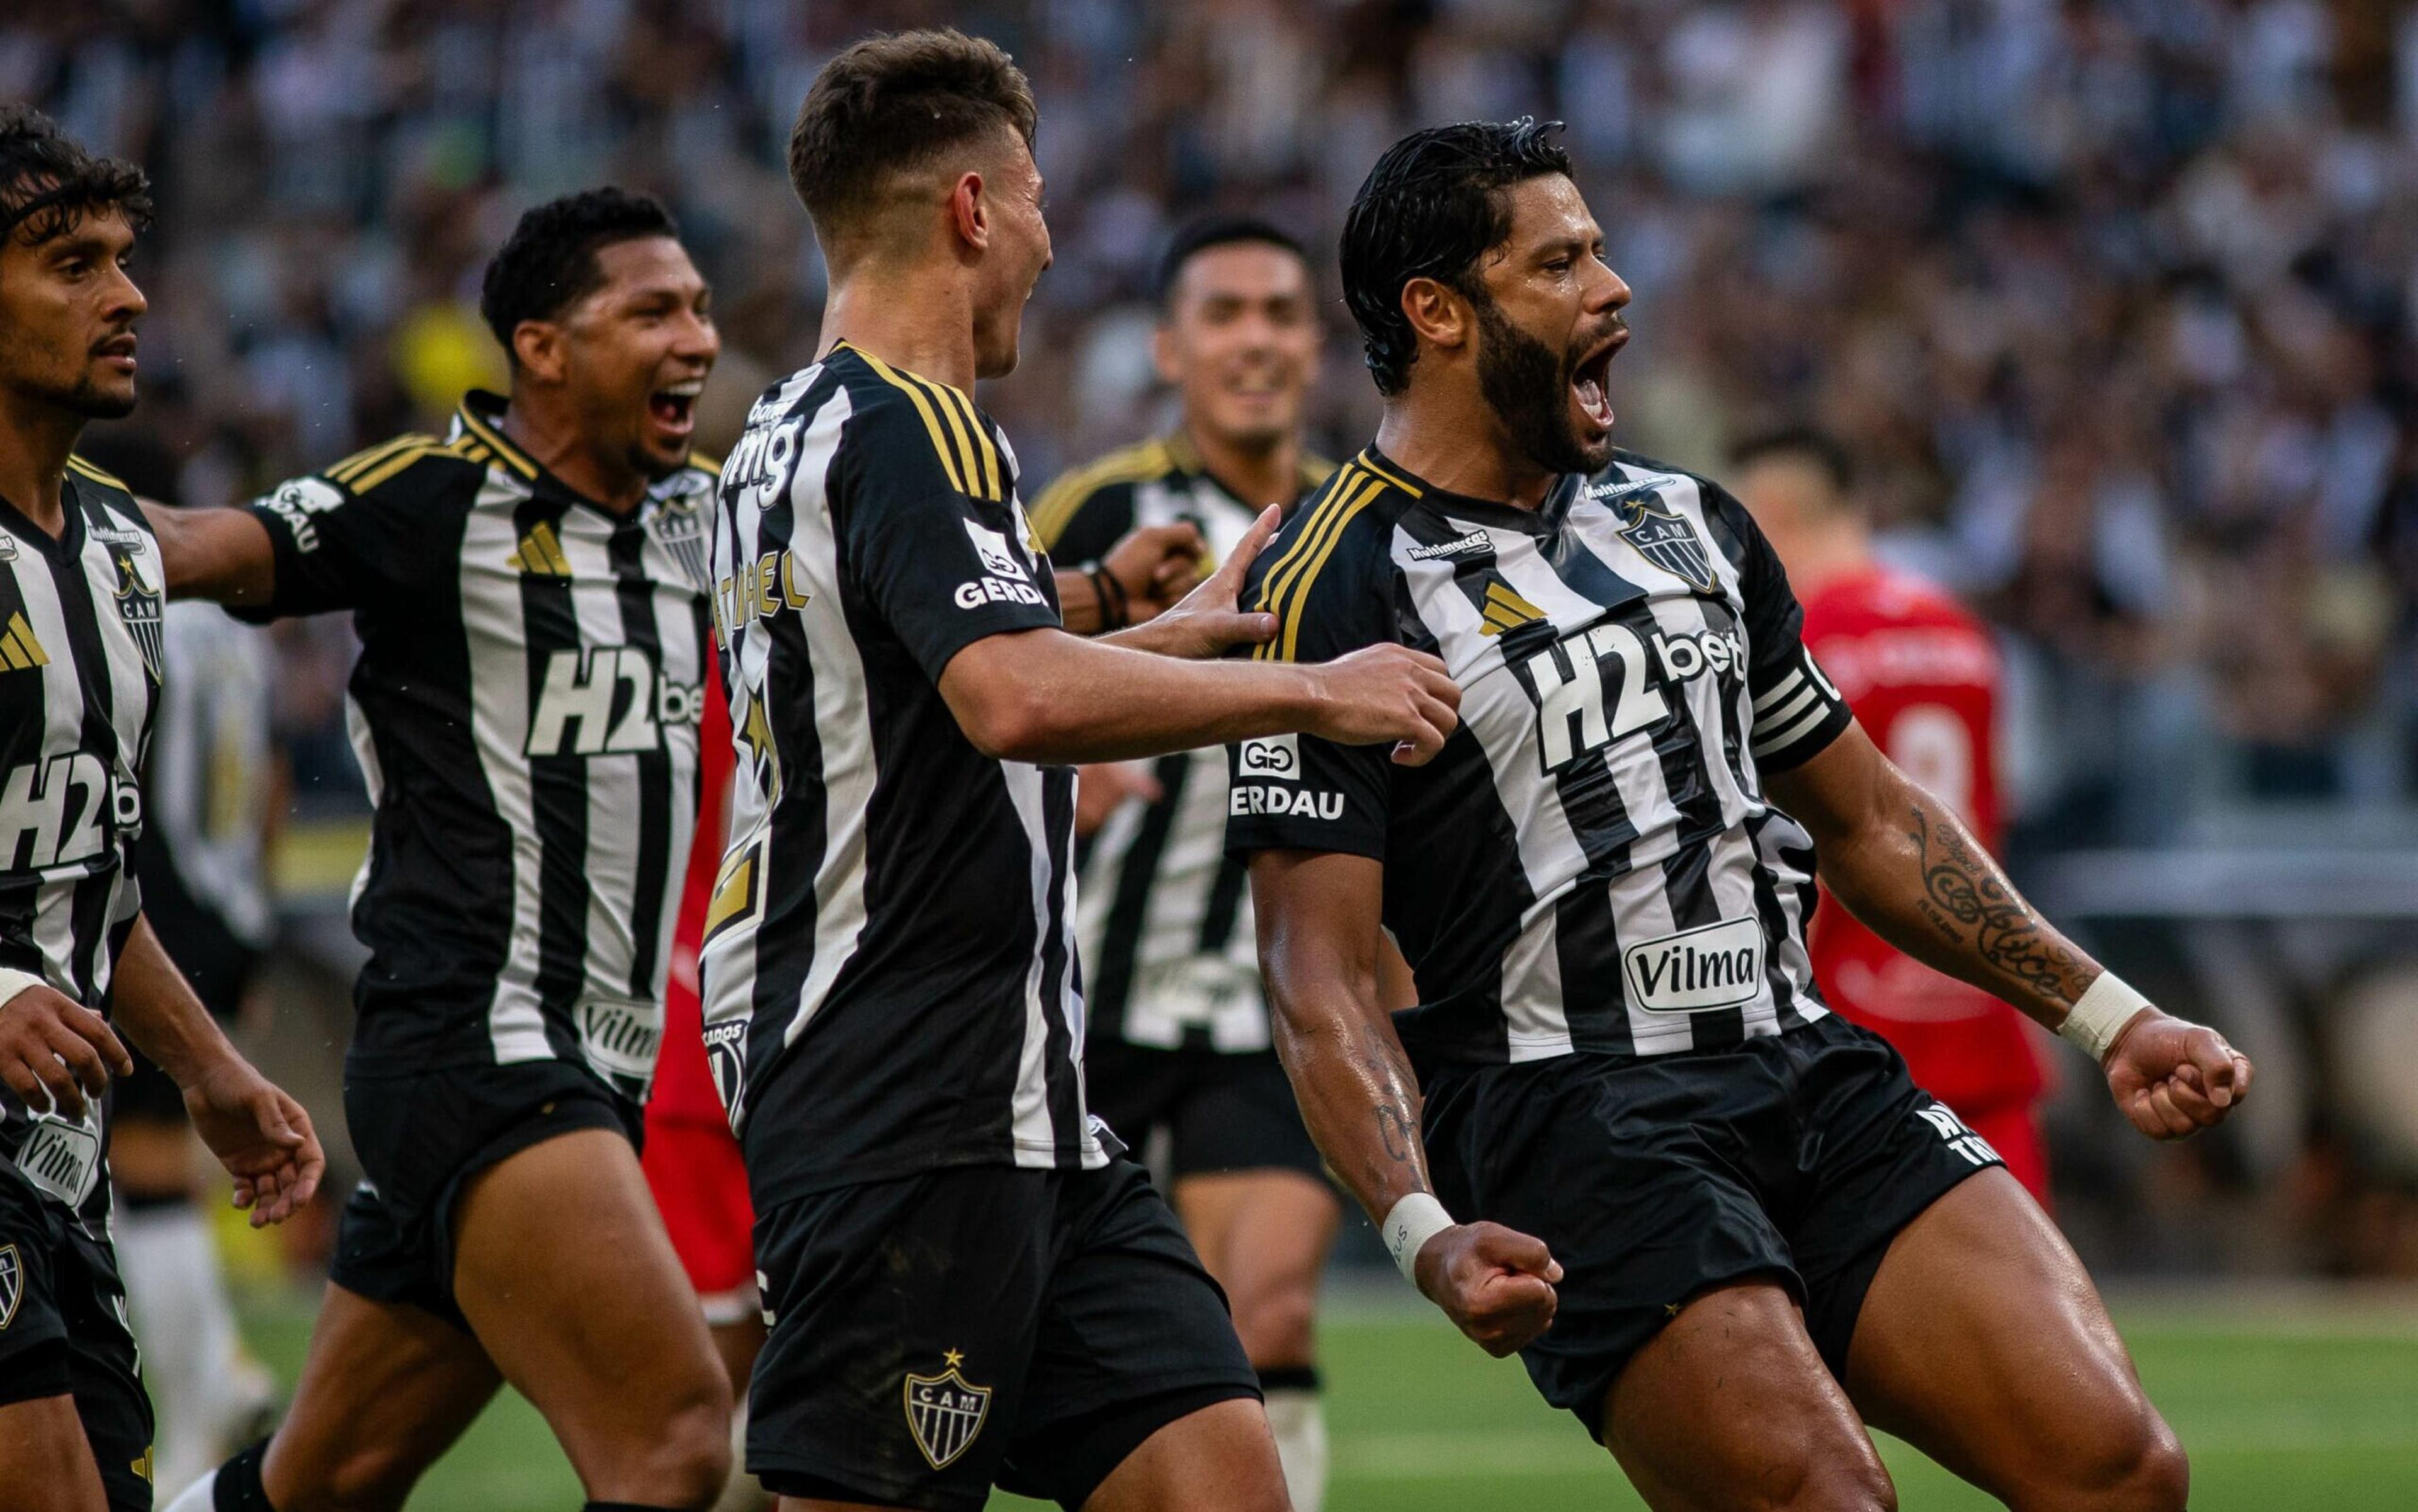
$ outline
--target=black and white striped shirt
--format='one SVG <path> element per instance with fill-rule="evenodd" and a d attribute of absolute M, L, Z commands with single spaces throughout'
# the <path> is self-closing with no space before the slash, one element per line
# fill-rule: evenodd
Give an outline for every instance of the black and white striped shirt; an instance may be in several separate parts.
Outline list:
<path fill-rule="evenodd" d="M 709 1061 L 744 1151 L 758 1208 L 819 1190 L 950 1166 L 1099 1167 L 1109 1153 L 1084 1106 L 1080 1069 L 1084 1025 L 1074 947 L 1073 771 L 987 757 L 968 741 L 937 688 L 942 670 L 960 649 L 988 635 L 1060 624 L 1050 567 L 1018 502 L 1014 453 L 967 395 L 844 345 L 765 392 L 724 472 L 714 538 L 715 605 L 737 750 L 730 833 L 699 955 Z"/>
<path fill-rule="evenodd" d="M 144 825 L 140 779 L 161 675 L 162 572 L 156 540 L 122 483 L 78 459 L 71 459 L 62 488 L 64 528 L 54 540 L 6 500 L 0 500 L 0 966 L 39 976 L 60 992 L 101 1012 L 109 1007 L 114 965 L 141 908 L 128 856 Z M 105 1112 L 95 1105 L 81 1123 L 30 1110 L 0 1086 L 0 1154 L 48 1198 L 76 1211 L 88 1232 L 104 1233 L 110 1199 L 104 1174 Z"/>
<path fill-rule="evenodd" d="M 709 646 L 705 561 L 713 473 L 696 465 L 653 486 L 636 511 L 619 516 L 580 496 L 514 446 L 500 431 L 501 399 L 475 393 L 466 400 L 448 441 L 409 435 L 281 487 L 253 504 L 276 543 L 276 596 L 260 617 L 351 609 L 362 648 L 348 688 L 347 721 L 375 810 L 371 848 L 354 888 L 353 926 L 372 955 L 355 987 L 359 1019 L 347 1064 L 357 1076 L 545 1060 L 581 1061 L 627 1096 L 644 1095 L 660 1042 L 670 936 L 696 816 L 698 725 Z"/>
<path fill-rule="evenodd" d="M 1159 757 L 1151 768 L 1162 796 L 1155 802 L 1128 801 L 1080 848 L 1078 927 L 1093 1034 L 1151 1048 L 1203 1047 L 1225 1053 L 1266 1051 L 1271 1043 L 1244 865 L 1225 853 L 1227 752 L 1215 747 Z M 1181 433 L 1113 452 L 1060 479 L 1037 496 L 1031 514 L 1040 542 L 1060 561 L 1094 560 L 1133 528 L 1191 522 L 1201 530 L 1214 562 L 1229 556 L 1261 512 L 1220 485 Z M 1305 458 L 1298 488 L 1306 496 L 1334 471 L 1332 463 Z"/>
<path fill-rule="evenodd" d="M 1801 613 L 1774 554 L 1740 504 L 1707 481 L 1621 451 L 1596 478 L 1564 477 L 1537 512 L 1447 494 L 1413 477 L 1372 449 L 1343 467 L 1254 567 L 1247 599 L 1283 619 L 1268 656 L 1315 662 L 1389 639 L 1440 655 L 1462 690 L 1462 724 L 1437 759 L 1416 770 L 1393 765 L 1384 746 L 1341 747 L 1303 735 L 1243 743 L 1230 800 L 1230 846 L 1238 856 L 1275 847 L 1358 853 L 1385 862 L 1385 919 L 1415 971 L 1420 1004 L 1398 1019 L 1419 1065 L 1531 1061 L 1584 1050 L 1655 1055 L 1779 1033 L 1823 1016 L 1803 939 L 1814 900 L 1811 838 L 1762 795 L 1761 776 L 1807 760 L 1845 729 L 1851 715 L 1800 644 Z"/>

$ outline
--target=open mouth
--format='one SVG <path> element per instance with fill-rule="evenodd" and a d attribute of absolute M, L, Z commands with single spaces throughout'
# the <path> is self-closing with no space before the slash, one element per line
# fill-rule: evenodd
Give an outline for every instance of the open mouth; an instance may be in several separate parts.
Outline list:
<path fill-rule="evenodd" d="M 1573 397 L 1582 413 L 1598 431 L 1609 431 L 1614 421 L 1614 412 L 1608 398 L 1608 369 L 1614 358 L 1627 341 L 1626 329 L 1617 331 L 1573 368 L 1570 382 Z"/>
<path fill-rule="evenodd" d="M 685 436 L 694 427 L 695 406 L 703 386 L 703 378 L 696 378 L 670 385 L 653 391 L 649 397 L 649 408 L 651 417 L 661 428 L 678 437 Z"/>
<path fill-rule="evenodd" d="M 98 344 L 93 349 L 94 355 L 112 365 L 130 372 L 136 366 L 137 337 L 131 332 L 128 332 Z"/>

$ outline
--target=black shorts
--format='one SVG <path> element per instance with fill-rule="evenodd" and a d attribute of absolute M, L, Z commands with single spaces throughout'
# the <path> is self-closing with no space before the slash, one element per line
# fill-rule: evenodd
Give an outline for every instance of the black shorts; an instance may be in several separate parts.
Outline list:
<path fill-rule="evenodd" d="M 1085 1047 L 1086 1103 L 1131 1149 L 1142 1150 L 1153 1130 L 1163 1126 L 1171 1136 L 1171 1177 L 1270 1168 L 1297 1171 L 1323 1180 L 1324 1166 L 1300 1115 L 1289 1080 L 1274 1051 L 1225 1053 L 1208 1049 L 1157 1049 L 1100 1036 L 1090 1039 Z"/>
<path fill-rule="evenodd" d="M 1154 1430 L 1215 1402 L 1260 1395 L 1219 1291 L 1140 1166 L 1121 1157 L 1100 1170 L 1065 1172 L 971 1166 L 814 1194 L 758 1214 L 754 1239 L 771 1328 L 751 1381 L 746 1465 L 776 1494 L 955 1512 L 982 1508 L 993 1484 L 1075 1508 Z"/>
<path fill-rule="evenodd" d="M 1964 1178 L 2000 1163 L 1994 1150 L 1910 1079 L 1900 1055 L 1879 1037 L 1833 1015 L 1775 1037 L 1758 1037 L 1726 1049 L 1643 1057 L 1576 1054 L 1520 1064 L 1448 1069 L 1431 1078 L 1426 1098 L 1425 1138 L 1440 1199 L 1456 1216 L 1492 1220 L 1543 1238 L 1565 1269 L 1554 1323 L 1522 1354 L 1538 1391 L 1601 1436 L 1600 1407 L 1622 1367 L 1691 1298 L 1719 1284 L 1762 1275 L 1785 1285 L 1804 1309 L 1807 1330 L 1834 1375 L 1843 1375 L 1859 1307 L 1891 1238 Z"/>
<path fill-rule="evenodd" d="M 377 1077 L 346 1076 L 344 1096 L 349 1133 L 364 1174 L 343 1212 L 329 1275 L 338 1285 L 373 1301 L 421 1307 L 467 1331 L 468 1325 L 453 1300 L 452 1210 L 466 1181 L 512 1156 L 552 1138 L 588 1128 L 614 1129 L 638 1144 L 644 1124 L 641 1106 L 615 1092 L 585 1067 L 563 1061 L 541 1061 Z"/>
<path fill-rule="evenodd" d="M 71 1396 L 99 1470 L 112 1512 L 145 1512 L 153 1505 L 149 1459 L 154 1428 L 151 1406 L 140 1379 L 136 1347 L 125 1321 L 125 1291 L 109 1243 L 88 1235 L 67 1209 L 42 1197 L 10 1163 L 0 1158 L 0 1406 L 56 1396 Z"/>

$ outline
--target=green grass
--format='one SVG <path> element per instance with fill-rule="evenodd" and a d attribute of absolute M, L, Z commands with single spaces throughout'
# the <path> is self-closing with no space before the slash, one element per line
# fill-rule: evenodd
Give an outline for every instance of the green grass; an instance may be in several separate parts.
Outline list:
<path fill-rule="evenodd" d="M 2244 1305 L 2137 1306 L 2118 1310 L 2150 1391 L 2181 1435 L 2194 1459 L 2195 1512 L 2355 1512 L 2418 1505 L 2418 1316 L 2402 1306 L 2283 1312 Z M 1350 1301 L 1332 1310 L 1324 1329 L 1334 1459 L 1333 1512 L 1596 1512 L 1640 1507 L 1608 1458 L 1566 1416 L 1541 1405 L 1516 1362 L 1492 1362 L 1461 1340 L 1436 1314 Z M 507 1392 L 421 1486 L 412 1512 L 567 1512 L 580 1504 L 579 1488 L 533 1410 Z M 1902 1444 L 1883 1441 L 1907 1512 L 1961 1512 L 1996 1505 Z M 252 1310 L 254 1346 L 289 1380 L 307 1336 L 309 1302 L 281 1299 Z M 994 1512 L 1029 1512 L 1042 1504 L 1001 1496 Z"/>

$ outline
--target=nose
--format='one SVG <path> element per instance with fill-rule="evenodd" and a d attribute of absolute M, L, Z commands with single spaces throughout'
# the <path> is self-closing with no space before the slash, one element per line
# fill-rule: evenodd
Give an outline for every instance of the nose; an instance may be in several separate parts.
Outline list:
<path fill-rule="evenodd" d="M 674 355 L 709 363 L 716 359 L 721 345 L 718 328 L 710 314 L 691 311 L 680 323 L 675 335 Z"/>
<path fill-rule="evenodd" d="M 1608 312 L 1618 312 L 1630 302 L 1632 291 L 1623 279 L 1607 266 L 1599 261 L 1597 266 L 1601 268 L 1600 285 L 1595 292 L 1595 306 Z"/>
<path fill-rule="evenodd" d="M 147 312 L 147 298 L 123 268 L 115 268 L 115 286 L 112 291 L 109 313 L 111 318 L 130 321 L 139 318 Z"/>

